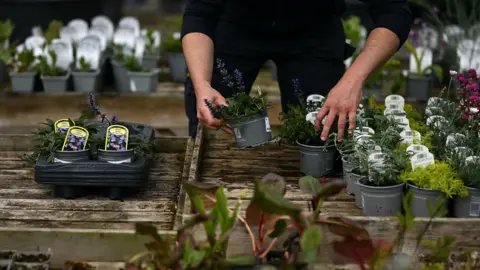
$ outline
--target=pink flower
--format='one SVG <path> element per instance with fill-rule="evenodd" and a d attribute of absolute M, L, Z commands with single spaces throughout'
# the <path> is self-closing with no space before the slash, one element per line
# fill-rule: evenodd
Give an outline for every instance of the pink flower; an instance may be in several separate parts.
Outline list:
<path fill-rule="evenodd" d="M 469 102 L 476 103 L 480 100 L 478 96 L 470 96 L 469 100 L 471 101 Z"/>
<path fill-rule="evenodd" d="M 461 117 L 462 119 L 467 120 L 469 119 L 469 115 L 465 114 L 464 113 Z"/>
<path fill-rule="evenodd" d="M 437 7 L 433 7 L 432 10 L 433 13 L 438 13 L 439 12 L 439 8 Z"/>
<path fill-rule="evenodd" d="M 466 80 L 464 74 L 459 73 L 459 74 L 456 75 L 456 77 L 457 81 L 458 81 L 463 84 L 463 82 L 464 84 Z"/>
<path fill-rule="evenodd" d="M 469 83 L 466 88 L 468 89 L 466 90 L 473 91 L 478 91 L 479 89 L 479 85 L 475 83 Z"/>
<path fill-rule="evenodd" d="M 468 71 L 468 75 L 470 79 L 477 79 L 477 73 L 475 69 L 469 69 Z"/>

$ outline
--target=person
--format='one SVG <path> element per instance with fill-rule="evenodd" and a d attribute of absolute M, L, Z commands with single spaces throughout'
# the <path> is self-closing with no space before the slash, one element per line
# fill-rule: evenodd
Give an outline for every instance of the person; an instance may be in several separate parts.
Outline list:
<path fill-rule="evenodd" d="M 221 75 L 215 67 L 215 59 L 221 59 L 231 70 L 236 69 L 242 72 L 246 90 L 250 90 L 260 69 L 267 60 L 271 59 L 277 66 L 282 108 L 285 112 L 288 104 L 297 104 L 298 100 L 293 92 L 292 79 L 299 81 L 304 95 L 317 94 L 327 96 L 324 106 L 317 115 L 315 126 L 320 132 L 321 139 L 325 140 L 336 117 L 338 117 L 339 141 L 343 138 L 347 117 L 349 121 L 349 129 L 355 129 L 356 110 L 361 100 L 363 84 L 369 75 L 386 61 L 401 47 L 408 36 L 413 19 L 406 0 L 360 0 L 368 5 L 368 11 L 374 23 L 374 28 L 369 34 L 364 47 L 352 65 L 345 71 L 344 60 L 353 55 L 353 48 L 347 44 L 341 18 L 342 13 L 346 10 L 346 0 L 186 0 L 181 33 L 183 50 L 189 71 L 189 77 L 185 83 L 185 107 L 189 123 L 189 134 L 195 137 L 198 120 L 208 128 L 219 129 L 220 121 L 214 118 L 203 100 L 208 99 L 215 106 L 226 105 L 225 97 L 233 95 L 232 91 L 221 82 Z M 321 120 L 326 117 L 325 123 L 321 125 Z"/>

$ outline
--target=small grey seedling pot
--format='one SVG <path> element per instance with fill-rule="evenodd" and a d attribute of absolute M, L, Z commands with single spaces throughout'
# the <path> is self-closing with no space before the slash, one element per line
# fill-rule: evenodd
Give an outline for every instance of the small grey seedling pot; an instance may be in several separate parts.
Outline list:
<path fill-rule="evenodd" d="M 130 81 L 130 90 L 133 92 L 156 92 L 157 86 L 158 86 L 159 74 L 159 69 L 154 69 L 153 71 L 149 72 L 128 72 L 128 76 Z"/>
<path fill-rule="evenodd" d="M 330 175 L 334 170 L 335 157 L 336 153 L 336 149 L 334 145 L 325 147 L 326 146 L 314 146 L 303 144 L 297 141 L 297 145 L 299 146 L 301 156 L 300 159 L 300 172 L 306 175 L 316 177 L 320 177 Z"/>
<path fill-rule="evenodd" d="M 142 61 L 142 66 L 143 68 L 151 70 L 159 68 L 158 67 L 158 63 L 160 59 L 160 56 L 158 55 L 144 55 Z"/>
<path fill-rule="evenodd" d="M 350 172 L 354 169 L 354 164 L 350 161 L 349 160 L 349 156 L 345 155 L 341 158 L 343 166 L 343 177 L 346 183 L 347 183 L 347 187 L 346 189 L 348 194 L 354 194 L 353 189 L 353 184 L 350 183 L 350 179 L 349 176 Z"/>
<path fill-rule="evenodd" d="M 455 197 L 453 200 L 453 216 L 459 218 L 480 218 L 480 190 L 468 187 L 467 188 L 468 192 L 468 196 L 463 198 L 461 197 Z"/>
<path fill-rule="evenodd" d="M 15 92 L 33 92 L 35 83 L 35 79 L 36 73 L 32 72 L 26 72 L 20 73 L 10 72 L 9 75 L 11 79 L 11 83 L 12 91 Z"/>
<path fill-rule="evenodd" d="M 101 73 L 99 68 L 98 70 L 91 72 L 84 72 L 76 71 L 72 72 L 73 81 L 74 85 L 74 90 L 78 92 L 97 92 L 100 88 L 100 75 Z"/>
<path fill-rule="evenodd" d="M 97 151 L 98 156 L 98 160 L 101 161 L 117 164 L 126 163 L 130 163 L 134 161 L 134 157 L 135 157 L 133 149 L 129 149 L 125 151 L 115 151 L 99 149 Z"/>
<path fill-rule="evenodd" d="M 359 181 L 363 181 L 363 179 L 368 179 L 368 176 L 363 176 L 352 172 L 348 172 L 347 177 L 347 179 L 348 183 L 351 187 L 350 191 L 355 195 L 355 203 L 356 207 L 361 209 L 362 207 L 362 195 L 359 184 L 358 185 Z"/>
<path fill-rule="evenodd" d="M 434 208 L 438 201 L 442 199 L 444 201 L 444 205 L 442 207 L 441 211 L 446 210 L 448 206 L 447 202 L 447 196 L 442 192 L 438 190 L 420 188 L 410 184 L 408 184 L 408 189 L 413 192 L 413 198 L 412 202 L 411 207 L 412 214 L 416 217 L 430 217 L 430 213 L 428 207 L 428 202 Z"/>
<path fill-rule="evenodd" d="M 357 182 L 361 193 L 361 200 L 363 212 L 365 216 L 377 216 L 381 217 L 388 216 L 395 216 L 402 211 L 402 200 L 403 196 L 404 183 L 399 184 L 391 186 L 375 186 L 367 185 L 368 178 L 363 178 Z"/>
<path fill-rule="evenodd" d="M 173 81 L 179 82 L 183 82 L 186 80 L 188 72 L 186 62 L 183 53 L 168 53 L 167 56 L 170 69 L 171 76 Z"/>
<path fill-rule="evenodd" d="M 112 60 L 112 65 L 114 80 L 115 88 L 120 92 L 130 92 L 130 82 L 127 69 L 120 63 L 114 60 Z"/>
<path fill-rule="evenodd" d="M 232 128 L 236 141 L 238 148 L 244 148 L 251 147 L 261 145 L 271 140 L 272 138 L 269 121 L 268 117 L 266 112 L 262 112 L 255 115 L 249 117 L 232 120 L 228 122 L 229 126 Z"/>
<path fill-rule="evenodd" d="M 58 76 L 54 77 L 50 76 L 41 76 L 42 84 L 43 82 L 44 90 L 45 92 L 56 93 L 66 92 L 68 88 L 68 81 L 70 76 L 70 72 L 63 76 Z"/>
<path fill-rule="evenodd" d="M 407 98 L 413 99 L 419 101 L 427 101 L 430 96 L 431 77 L 409 75 L 407 78 L 407 84 L 406 88 L 407 92 Z"/>

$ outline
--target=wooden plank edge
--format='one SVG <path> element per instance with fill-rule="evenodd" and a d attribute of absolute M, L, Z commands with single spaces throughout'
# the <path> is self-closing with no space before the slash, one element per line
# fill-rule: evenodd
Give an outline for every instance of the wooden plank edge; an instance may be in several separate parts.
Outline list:
<path fill-rule="evenodd" d="M 177 201 L 177 211 L 175 216 L 175 220 L 173 225 L 173 229 L 176 230 L 182 226 L 183 222 L 184 206 L 186 198 L 186 194 L 182 184 L 183 181 L 188 181 L 193 155 L 195 141 L 193 138 L 189 138 L 187 145 L 182 173 L 181 181 L 180 185 L 180 189 Z"/>
<path fill-rule="evenodd" d="M 134 230 L 99 230 L 77 229 L 58 229 L 36 228 L 31 229 L 23 228 L 0 228 L 0 249 L 10 249 L 22 251 L 46 251 L 50 248 L 53 254 L 52 259 L 52 268 L 57 268 L 62 269 L 65 261 L 69 260 L 80 261 L 126 261 L 132 256 L 145 250 L 144 244 L 151 241 L 150 237 L 138 235 L 136 235 Z M 175 237 L 176 231 L 159 231 L 160 235 Z"/>

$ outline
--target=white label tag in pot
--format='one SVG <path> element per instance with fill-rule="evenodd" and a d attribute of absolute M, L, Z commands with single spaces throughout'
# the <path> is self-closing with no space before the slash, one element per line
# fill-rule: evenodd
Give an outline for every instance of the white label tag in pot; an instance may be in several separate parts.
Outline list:
<path fill-rule="evenodd" d="M 446 25 L 444 29 L 444 33 L 442 37 L 446 42 L 450 42 L 450 43 L 454 42 L 458 42 L 459 39 L 465 34 L 465 30 L 461 27 L 457 25 Z"/>
<path fill-rule="evenodd" d="M 402 96 L 398 95 L 390 95 L 385 98 L 385 106 L 388 107 L 388 106 L 393 104 L 398 106 L 402 108 L 403 108 L 405 104 L 405 100 Z"/>
<path fill-rule="evenodd" d="M 361 151 L 365 150 L 368 151 L 374 148 L 375 146 L 375 141 L 373 140 L 373 136 L 369 135 L 361 135 L 355 138 L 355 144 L 354 146 L 356 151 Z"/>
<path fill-rule="evenodd" d="M 408 146 L 406 150 L 407 153 L 415 153 L 413 154 L 420 153 L 429 153 L 429 149 L 426 146 L 418 144 L 413 144 L 409 146 Z"/>
<path fill-rule="evenodd" d="M 115 28 L 113 23 L 107 16 L 101 15 L 93 18 L 91 22 L 92 28 L 99 26 L 106 27 L 107 31 L 107 36 L 110 41 L 113 38 L 114 30 L 114 28 Z"/>
<path fill-rule="evenodd" d="M 137 90 L 136 85 L 134 80 L 130 79 L 130 89 L 132 92 L 136 92 Z"/>
<path fill-rule="evenodd" d="M 68 24 L 69 27 L 72 27 L 76 29 L 78 31 L 76 32 L 81 32 L 86 34 L 89 28 L 88 24 L 85 20 L 81 19 L 72 19 Z"/>
<path fill-rule="evenodd" d="M 447 136 L 446 141 L 446 147 L 451 147 L 458 146 L 462 145 L 465 141 L 466 140 L 466 136 L 463 134 L 458 133 L 454 133 Z"/>
<path fill-rule="evenodd" d="M 402 109 L 385 109 L 384 111 L 384 115 L 398 115 L 404 117 L 406 116 L 406 114 L 404 110 Z"/>
<path fill-rule="evenodd" d="M 265 117 L 265 120 L 266 132 L 271 132 L 271 128 L 270 124 L 269 119 L 268 117 Z"/>
<path fill-rule="evenodd" d="M 353 133 L 353 137 L 356 138 L 361 135 L 371 135 L 375 134 L 375 132 L 372 128 L 368 127 L 356 127 Z"/>
<path fill-rule="evenodd" d="M 90 64 L 91 68 L 95 70 L 98 69 L 102 50 L 101 47 L 101 42 L 99 37 L 94 35 L 88 35 L 80 41 L 77 47 L 77 58 L 76 67 L 80 69 L 80 60 L 82 57 Z"/>
<path fill-rule="evenodd" d="M 181 33 L 179 32 L 174 32 L 172 35 L 173 39 L 176 40 L 180 40 L 181 38 Z"/>
<path fill-rule="evenodd" d="M 309 112 L 306 116 L 306 121 L 311 122 L 309 123 L 315 124 L 316 117 L 318 113 L 319 112 Z"/>
<path fill-rule="evenodd" d="M 134 53 L 135 57 L 140 64 L 142 62 L 145 50 L 145 42 L 143 38 L 142 37 L 138 37 L 136 40 L 135 45 L 135 51 Z"/>
<path fill-rule="evenodd" d="M 405 117 L 399 116 L 394 116 L 394 121 L 395 119 L 396 124 L 404 130 L 409 130 L 410 128 L 409 124 L 409 120 Z"/>
<path fill-rule="evenodd" d="M 239 139 L 243 138 L 242 137 L 242 135 L 239 129 L 237 128 L 233 128 L 234 133 L 236 138 Z"/>
<path fill-rule="evenodd" d="M 57 57 L 56 66 L 64 70 L 68 70 L 70 67 L 72 59 L 73 58 L 70 53 L 69 47 L 66 42 L 62 42 L 61 40 L 58 40 L 58 42 L 52 42 L 52 44 L 48 47 L 48 51 L 54 51 Z M 52 59 L 49 59 L 49 63 L 51 63 Z"/>
<path fill-rule="evenodd" d="M 99 29 L 95 28 L 92 28 L 94 29 L 90 29 L 86 37 L 93 36 L 95 36 L 99 39 L 100 43 L 102 52 L 103 50 L 104 52 L 106 48 L 108 43 L 108 38 L 105 33 L 101 32 Z"/>
<path fill-rule="evenodd" d="M 161 36 L 160 32 L 155 30 L 155 31 L 152 32 L 153 40 L 153 44 L 151 44 L 155 47 L 159 47 L 161 42 Z M 145 40 L 148 44 L 148 39 L 147 35 L 148 33 L 148 29 L 143 29 L 142 28 L 141 35 Z"/>
<path fill-rule="evenodd" d="M 480 165 L 480 156 L 469 156 L 465 158 L 465 165 L 477 166 Z"/>
<path fill-rule="evenodd" d="M 454 149 L 454 153 L 457 157 L 461 159 L 465 159 L 467 157 L 472 155 L 473 153 L 472 149 L 468 147 L 455 147 Z"/>
<path fill-rule="evenodd" d="M 446 102 L 441 98 L 437 97 L 430 97 L 427 102 L 427 108 L 430 107 L 437 107 L 442 105 Z"/>
<path fill-rule="evenodd" d="M 429 27 L 422 27 L 422 28 L 418 30 L 418 35 L 420 46 L 429 48 L 434 49 L 438 47 L 439 39 L 439 35 L 437 30 L 433 28 Z"/>
<path fill-rule="evenodd" d="M 388 104 L 387 106 L 386 104 L 385 110 L 399 110 L 404 111 L 404 106 L 400 106 L 399 104 Z"/>
<path fill-rule="evenodd" d="M 68 62 L 70 66 L 74 61 L 74 51 L 73 46 L 70 40 L 57 39 L 53 39 L 55 40 L 52 40 L 52 45 L 50 46 L 54 47 L 58 45 L 55 45 L 60 43 L 62 48 L 65 46 L 67 47 L 67 51 L 65 53 L 65 61 L 69 61 Z M 57 54 L 57 62 L 58 60 L 59 56 Z"/>
<path fill-rule="evenodd" d="M 421 60 L 421 67 L 420 65 L 421 70 L 419 71 L 418 72 L 417 64 L 413 55 L 412 53 L 410 56 L 410 62 L 409 71 L 412 73 L 416 73 L 421 72 L 425 69 L 433 64 L 433 55 L 432 51 L 428 48 L 417 47 L 416 50 L 417 54 L 420 58 L 423 53 L 423 57 Z"/>
<path fill-rule="evenodd" d="M 318 105 L 322 103 L 325 99 L 325 97 L 321 95 L 317 94 L 312 94 L 307 97 L 307 103 L 310 102 L 311 102 Z"/>
<path fill-rule="evenodd" d="M 403 141 L 409 144 L 413 144 L 415 142 L 420 142 L 421 140 L 421 135 L 418 131 L 412 130 L 405 130 L 401 132 L 400 135 Z"/>
<path fill-rule="evenodd" d="M 25 46 L 29 49 L 40 48 L 46 43 L 46 39 L 42 36 L 31 36 L 27 38 L 25 42 Z"/>
<path fill-rule="evenodd" d="M 68 40 L 71 42 L 74 42 L 77 35 L 76 30 L 77 32 L 76 28 L 71 27 L 67 26 L 66 27 L 62 27 L 59 32 L 59 35 L 61 39 Z"/>
<path fill-rule="evenodd" d="M 134 37 L 136 37 L 140 36 L 140 24 L 137 18 L 129 16 L 122 18 L 119 23 L 119 27 L 129 27 L 133 29 L 134 29 Z"/>
<path fill-rule="evenodd" d="M 118 31 L 115 32 L 113 40 L 114 44 L 123 45 L 132 48 L 134 48 L 136 38 L 134 34 L 134 29 L 132 28 L 123 27 L 116 30 Z"/>
<path fill-rule="evenodd" d="M 433 154 L 432 154 L 428 152 L 422 152 L 415 154 L 411 159 L 412 170 L 414 170 L 417 168 L 422 167 L 427 167 L 428 165 L 435 164 L 434 158 Z"/>
<path fill-rule="evenodd" d="M 430 126 L 437 122 L 442 121 L 446 121 L 445 117 L 436 115 L 434 115 L 429 117 L 426 119 L 426 123 L 429 127 Z"/>

